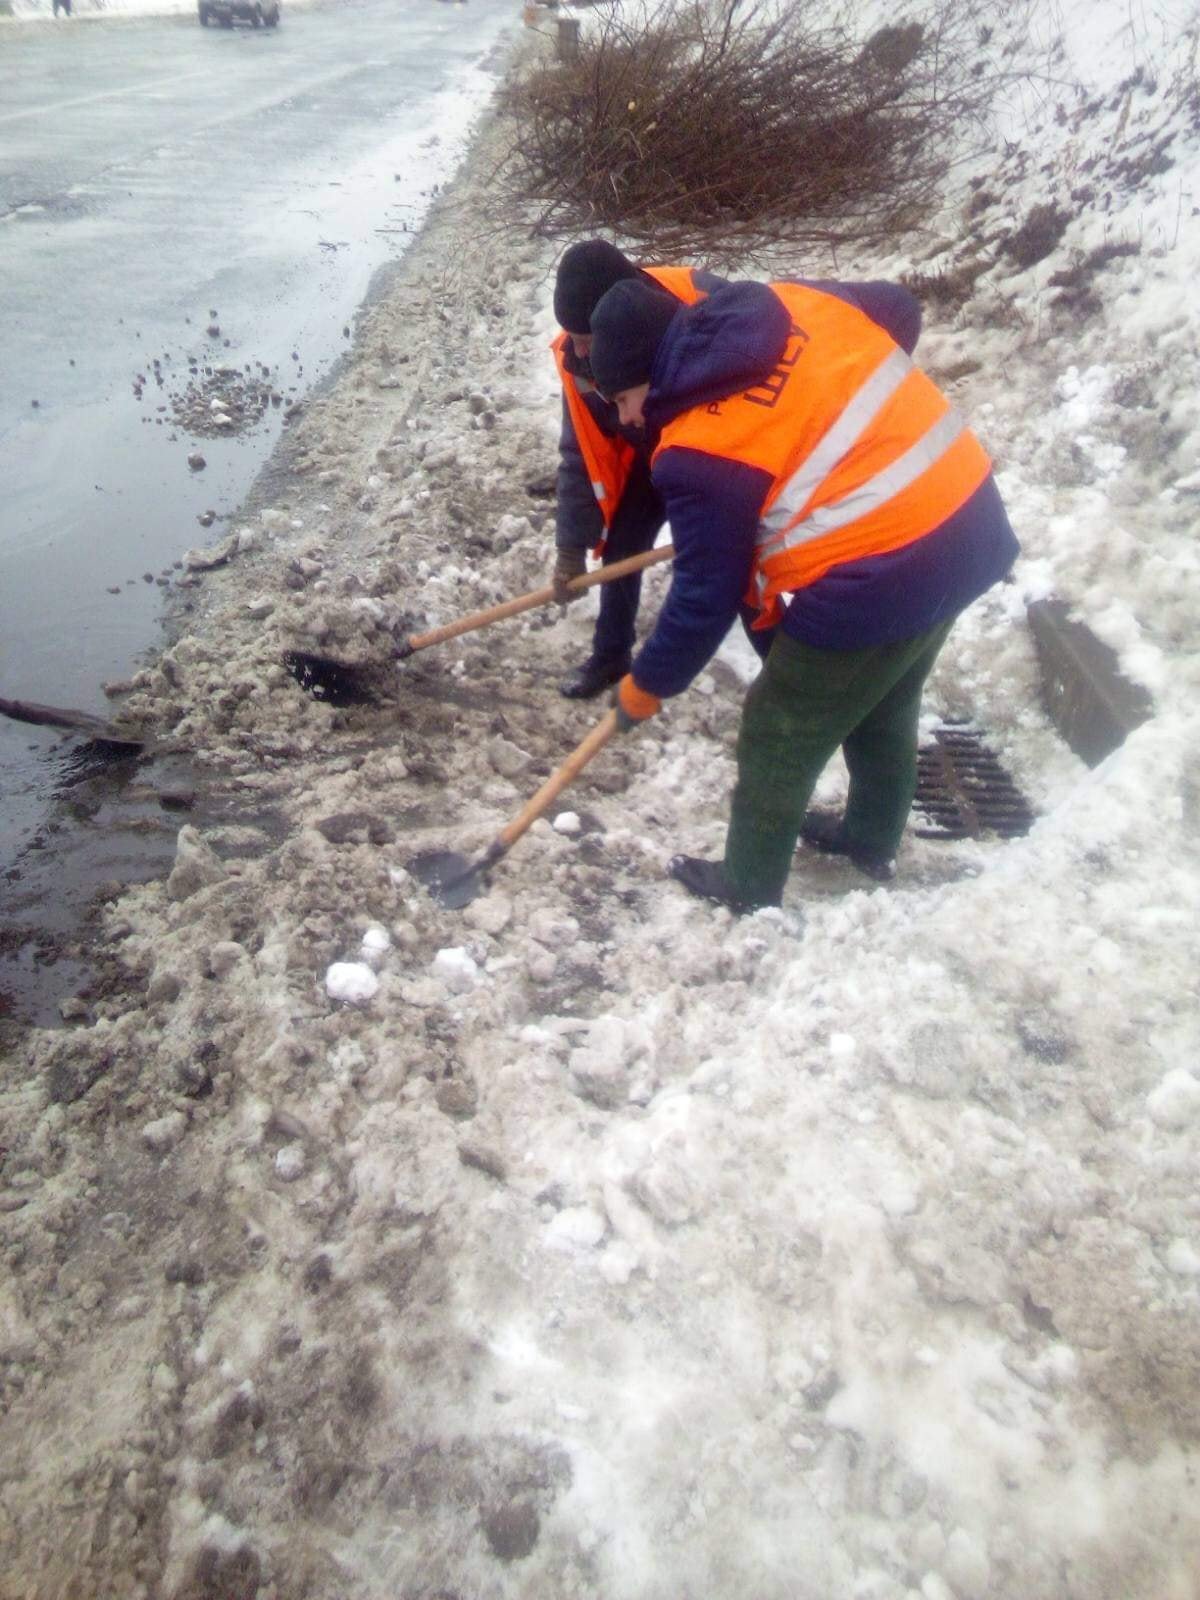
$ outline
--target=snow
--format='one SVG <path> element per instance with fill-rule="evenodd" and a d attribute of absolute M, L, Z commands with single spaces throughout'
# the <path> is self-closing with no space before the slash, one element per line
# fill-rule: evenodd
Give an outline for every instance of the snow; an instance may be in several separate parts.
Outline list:
<path fill-rule="evenodd" d="M 378 923 L 371 923 L 364 933 L 361 944 L 361 949 L 364 963 L 374 969 L 383 964 L 387 951 L 391 948 L 392 938 L 387 929 Z"/>
<path fill-rule="evenodd" d="M 479 974 L 478 965 L 466 947 L 448 947 L 437 952 L 432 965 L 434 974 L 452 991 L 459 992 L 473 988 Z"/>
<path fill-rule="evenodd" d="M 438 908 L 406 869 L 420 849 L 482 850 L 603 710 L 562 701 L 553 685 L 587 648 L 595 600 L 522 617 L 391 664 L 390 639 L 545 584 L 553 518 L 524 486 L 554 466 L 549 247 L 473 226 L 493 151 L 488 134 L 365 324 L 345 373 L 296 428 L 290 485 L 246 512 L 263 536 L 201 582 L 184 636 L 139 677 L 129 707 L 187 743 L 234 815 L 271 808 L 281 829 L 241 852 L 227 831 L 186 826 L 168 883 L 129 887 L 104 910 L 113 981 L 85 1026 L 30 1036 L 2 1094 L 0 1341 L 5 1403 L 0 1531 L 21 1593 L 250 1594 L 356 1600 L 404 1594 L 706 1600 L 1197 1600 L 1200 1550 L 1194 1493 L 1200 1423 L 1200 1095 L 1196 996 L 1200 919 L 1196 505 L 1197 131 L 1184 89 L 1197 20 L 1189 7 L 1101 2 L 996 14 L 994 51 L 1020 37 L 1055 69 L 1005 108 L 1006 145 L 958 173 L 942 214 L 889 257 L 804 267 L 864 277 L 949 268 L 983 243 L 987 264 L 961 307 L 929 305 L 918 355 L 964 408 L 992 453 L 1024 550 L 1013 576 L 962 617 L 929 685 L 924 718 L 974 717 L 1039 814 L 1027 838 L 948 843 L 907 835 L 895 884 L 879 889 L 835 859 L 798 854 L 783 910 L 739 920 L 686 898 L 663 874 L 673 852 L 716 853 L 723 839 L 740 700 L 756 658 L 732 635 L 698 686 L 599 755 L 555 811 L 518 841 L 465 911 Z M 1044 714 L 1025 605 L 1061 594 L 1154 698 L 1151 717 L 1094 770 L 1067 750 Z M 342 709 L 305 697 L 277 663 L 287 645 L 369 664 L 377 703 Z M 1016 271 L 1002 241 L 1049 198 L 1072 214 L 1052 254 Z M 1091 275 L 1098 308 L 1062 307 L 1056 277 L 1111 240 L 1138 244 Z M 320 546 L 321 574 L 299 595 L 281 575 Z M 1167 133 L 1172 165 L 1126 163 Z M 670 577 L 659 568 L 644 583 L 647 625 Z M 333 816 L 362 818 L 336 845 L 316 825 Z M 835 763 L 817 797 L 836 805 L 846 781 Z M 276 598 L 265 621 L 245 616 L 247 594 Z"/>
<path fill-rule="evenodd" d="M 291 1144 L 283 1147 L 276 1153 L 274 1164 L 276 1173 L 282 1181 L 293 1182 L 303 1174 L 307 1162 L 303 1146 L 299 1144 Z"/>
<path fill-rule="evenodd" d="M 1200 1081 L 1184 1068 L 1176 1068 L 1167 1073 L 1147 1097 L 1147 1109 L 1154 1122 L 1164 1129 L 1182 1129 L 1200 1119 Z"/>
<path fill-rule="evenodd" d="M 364 962 L 334 962 L 328 969 L 325 980 L 326 991 L 332 999 L 348 1003 L 361 1003 L 371 1000 L 378 991 L 379 982 L 372 968 Z"/>
<path fill-rule="evenodd" d="M 1188 1241 L 1181 1239 L 1174 1239 L 1168 1247 L 1165 1258 L 1168 1269 L 1177 1274 L 1187 1276 L 1200 1275 L 1200 1253 Z"/>

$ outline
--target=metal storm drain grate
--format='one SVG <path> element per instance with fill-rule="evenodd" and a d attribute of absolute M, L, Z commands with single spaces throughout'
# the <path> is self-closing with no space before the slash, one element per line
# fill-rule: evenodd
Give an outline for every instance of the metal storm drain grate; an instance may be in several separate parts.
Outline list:
<path fill-rule="evenodd" d="M 1031 808 L 987 746 L 980 731 L 965 725 L 944 725 L 934 729 L 933 742 L 918 751 L 918 774 L 914 808 L 920 815 L 914 830 L 917 836 L 934 839 L 977 838 L 987 833 L 1010 839 L 1027 833 L 1035 817 Z"/>

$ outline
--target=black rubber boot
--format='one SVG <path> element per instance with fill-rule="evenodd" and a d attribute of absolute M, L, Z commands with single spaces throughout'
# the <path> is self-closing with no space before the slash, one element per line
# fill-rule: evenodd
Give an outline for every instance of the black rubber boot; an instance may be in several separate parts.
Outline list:
<path fill-rule="evenodd" d="M 722 863 L 680 855 L 671 859 L 668 865 L 668 874 L 695 896 L 726 907 L 738 916 L 761 908 L 738 897 L 726 879 Z"/>
<path fill-rule="evenodd" d="M 617 682 L 629 672 L 632 658 L 627 656 L 614 661 L 598 660 L 593 656 L 571 672 L 559 685 L 559 691 L 564 697 L 572 699 L 592 699 Z"/>
<path fill-rule="evenodd" d="M 835 854 L 847 854 L 841 815 L 829 812 L 807 811 L 804 816 L 801 828 L 801 837 L 804 842 L 819 850 Z"/>
<path fill-rule="evenodd" d="M 804 842 L 822 852 L 846 856 L 857 869 L 878 882 L 889 882 L 895 875 L 894 860 L 851 848 L 846 841 L 842 818 L 834 813 L 810 811 L 805 814 L 801 829 L 801 837 Z"/>

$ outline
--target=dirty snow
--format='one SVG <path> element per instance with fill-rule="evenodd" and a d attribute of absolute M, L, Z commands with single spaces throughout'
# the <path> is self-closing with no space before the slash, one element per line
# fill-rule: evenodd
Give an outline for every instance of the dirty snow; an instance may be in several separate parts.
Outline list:
<path fill-rule="evenodd" d="M 260 536 L 179 591 L 184 632 L 138 679 L 122 713 L 195 753 L 230 821 L 207 835 L 185 826 L 171 878 L 111 897 L 103 912 L 104 968 L 74 1027 L 30 1035 L 11 1049 L 1 1091 L 0 1593 L 337 1600 L 573 1596 L 583 1600 L 1195 1600 L 1200 1593 L 1200 1186 L 1197 582 L 1197 131 L 1193 7 L 1045 7 L 1068 34 L 1039 92 L 1014 99 L 992 161 L 960 171 L 943 215 L 889 259 L 796 263 L 815 273 L 925 275 L 927 327 L 919 352 L 974 420 L 992 453 L 1025 550 L 1015 574 L 961 620 L 930 685 L 926 717 L 973 715 L 1040 814 L 1030 836 L 1011 843 L 904 840 L 897 883 L 880 890 L 837 861 L 800 853 L 783 909 L 739 921 L 689 900 L 663 877 L 671 853 L 720 848 L 747 651 L 732 638 L 699 686 L 603 753 L 493 871 L 489 892 L 460 913 L 435 907 L 406 869 L 420 849 L 481 852 L 601 713 L 558 697 L 554 679 L 587 650 L 593 601 L 512 620 L 389 664 L 391 639 L 546 582 L 553 514 L 528 487 L 554 469 L 557 408 L 549 359 L 551 249 L 471 226 L 493 150 L 487 133 L 364 327 L 346 374 L 295 428 L 285 488 L 244 513 Z M 1025 601 L 1051 592 L 1067 598 L 1155 699 L 1152 717 L 1094 771 L 1066 750 L 1042 712 Z M 286 647 L 358 662 L 375 702 L 337 707 L 306 696 L 279 662 Z M 1008 248 L 1037 206 L 1067 214 L 1050 253 L 1020 266 Z M 966 266 L 970 292 L 953 304 L 935 286 Z M 661 568 L 644 585 L 647 625 L 669 579 Z"/>

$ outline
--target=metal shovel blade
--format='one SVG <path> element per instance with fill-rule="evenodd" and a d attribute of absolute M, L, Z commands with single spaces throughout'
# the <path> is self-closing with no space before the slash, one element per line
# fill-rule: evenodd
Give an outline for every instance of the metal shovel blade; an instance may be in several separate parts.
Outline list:
<path fill-rule="evenodd" d="M 369 682 L 376 669 L 302 652 L 289 650 L 284 657 L 284 665 L 312 697 L 336 704 L 349 704 L 374 699 Z M 554 585 L 550 585 L 461 617 L 452 622 L 397 641 L 392 659 L 403 662 L 416 652 L 556 601 Z M 665 545 L 613 563 L 571 580 L 568 587 L 579 594 L 596 585 L 608 583 L 673 558 L 674 546 Z"/>
<path fill-rule="evenodd" d="M 460 910 L 473 901 L 484 888 L 478 864 L 455 852 L 434 850 L 421 853 L 407 863 L 408 870 L 427 890 L 432 898 L 447 909 Z"/>
<path fill-rule="evenodd" d="M 447 909 L 460 909 L 470 903 L 483 888 L 488 871 L 498 863 L 516 842 L 616 733 L 618 725 L 616 708 L 610 708 L 563 763 L 546 781 L 515 817 L 499 832 L 485 852 L 473 862 L 453 852 L 429 851 L 414 857 L 408 864 L 408 869 L 428 890 L 431 896 Z"/>
<path fill-rule="evenodd" d="M 370 669 L 365 667 L 299 651 L 289 650 L 282 655 L 285 668 L 305 692 L 315 699 L 339 707 L 374 703 L 375 697 L 369 686 Z"/>

